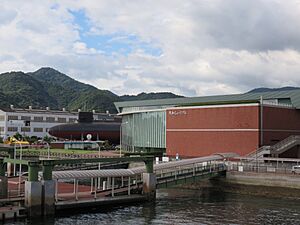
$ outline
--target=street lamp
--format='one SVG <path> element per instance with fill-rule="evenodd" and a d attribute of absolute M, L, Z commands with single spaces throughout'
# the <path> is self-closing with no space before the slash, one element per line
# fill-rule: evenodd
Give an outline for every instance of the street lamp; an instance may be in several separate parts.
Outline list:
<path fill-rule="evenodd" d="M 124 124 L 128 124 L 128 121 L 121 123 L 120 128 L 120 150 L 119 155 L 121 158 L 122 154 L 121 152 L 122 148 L 122 127 Z"/>

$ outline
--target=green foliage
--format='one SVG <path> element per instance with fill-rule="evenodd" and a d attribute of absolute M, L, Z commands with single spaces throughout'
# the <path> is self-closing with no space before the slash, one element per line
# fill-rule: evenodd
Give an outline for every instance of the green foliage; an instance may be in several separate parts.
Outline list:
<path fill-rule="evenodd" d="M 167 98 L 181 97 L 168 92 L 164 93 L 142 93 L 136 96 L 132 95 L 117 96 L 117 95 L 107 90 L 100 90 L 90 85 L 79 82 L 58 71 L 51 68 L 42 68 L 32 73 L 14 72 L 0 74 L 0 107 L 7 107 L 11 104 L 17 107 L 26 108 L 31 105 L 35 108 L 44 108 L 48 106 L 52 109 L 60 109 L 65 108 L 69 110 L 76 110 L 79 108 L 86 111 L 95 110 L 99 112 L 105 112 L 108 110 L 112 113 L 116 113 L 116 109 L 113 103 L 117 101 L 122 101 L 141 100 Z"/>
<path fill-rule="evenodd" d="M 134 96 L 136 95 L 124 95 L 119 98 L 123 101 L 144 100 L 159 99 L 172 98 L 179 98 L 184 96 L 182 96 L 176 95 L 172 93 L 168 92 L 153 93 L 144 93 L 144 92 Z"/>
<path fill-rule="evenodd" d="M 32 143 L 38 143 L 36 142 L 40 139 L 36 136 L 31 136 L 29 142 Z"/>
<path fill-rule="evenodd" d="M 28 136 L 24 136 L 23 139 L 25 141 L 27 141 L 31 144 L 37 143 L 39 138 L 36 136 L 30 136 L 32 137 Z"/>
<path fill-rule="evenodd" d="M 53 138 L 48 136 L 47 134 L 43 139 L 43 141 L 48 143 L 49 145 L 54 139 Z"/>
<path fill-rule="evenodd" d="M 13 137 L 20 141 L 23 140 L 23 136 L 18 132 L 14 134 Z"/>

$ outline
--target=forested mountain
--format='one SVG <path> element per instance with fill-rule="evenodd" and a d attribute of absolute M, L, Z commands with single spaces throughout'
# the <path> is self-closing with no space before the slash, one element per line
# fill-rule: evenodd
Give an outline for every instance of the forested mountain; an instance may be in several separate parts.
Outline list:
<path fill-rule="evenodd" d="M 52 109 L 59 109 L 66 108 L 69 110 L 76 110 L 80 108 L 83 110 L 90 110 L 94 109 L 99 112 L 104 112 L 108 109 L 111 113 L 116 112 L 113 102 L 120 101 L 143 100 L 152 99 L 167 98 L 182 97 L 171 93 L 142 93 L 136 96 L 134 95 L 129 95 L 119 96 L 107 90 L 100 90 L 93 86 L 79 82 L 56 70 L 51 68 L 42 68 L 37 71 L 28 73 L 20 72 L 10 72 L 0 74 L 0 107 L 8 107 L 12 104 L 16 107 L 26 108 L 31 105 L 34 108 L 44 108 L 48 106 Z"/>
<path fill-rule="evenodd" d="M 251 93 L 263 92 L 276 91 L 287 91 L 300 89 L 300 87 L 294 87 L 286 86 L 288 87 L 274 88 L 267 88 L 263 87 L 259 88 L 256 88 L 248 92 Z"/>

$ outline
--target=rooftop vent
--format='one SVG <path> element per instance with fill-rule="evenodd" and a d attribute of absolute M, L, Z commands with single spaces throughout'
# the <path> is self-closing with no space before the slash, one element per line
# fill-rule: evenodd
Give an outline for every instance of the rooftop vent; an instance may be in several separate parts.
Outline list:
<path fill-rule="evenodd" d="M 78 109 L 78 112 L 81 112 L 81 109 Z"/>
<path fill-rule="evenodd" d="M 109 111 L 107 109 L 106 114 L 109 114 Z"/>
<path fill-rule="evenodd" d="M 67 108 L 62 108 L 62 112 L 63 110 L 65 113 L 66 109 Z"/>
<path fill-rule="evenodd" d="M 32 106 L 27 107 L 30 109 L 28 110 L 32 110 Z"/>
<path fill-rule="evenodd" d="M 97 112 L 94 110 L 92 110 L 93 114 L 95 114 Z"/>
<path fill-rule="evenodd" d="M 10 108 L 13 109 L 14 109 L 14 105 L 10 105 Z"/>
<path fill-rule="evenodd" d="M 46 110 L 49 111 L 50 109 L 50 107 L 46 107 Z"/>

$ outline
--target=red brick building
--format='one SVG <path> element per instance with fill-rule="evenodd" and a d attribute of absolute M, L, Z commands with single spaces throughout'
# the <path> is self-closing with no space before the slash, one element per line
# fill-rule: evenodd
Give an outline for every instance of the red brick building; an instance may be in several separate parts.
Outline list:
<path fill-rule="evenodd" d="M 230 152 L 235 152 L 244 157 L 262 146 L 272 146 L 293 135 L 300 135 L 300 90 L 293 91 L 270 92 L 254 93 L 248 93 L 237 95 L 213 96 L 204 97 L 184 98 L 153 100 L 115 103 L 120 115 L 122 115 L 123 133 L 122 131 L 123 139 L 122 147 L 130 151 L 153 151 L 157 150 L 164 151 L 169 156 L 174 156 L 177 154 L 181 157 L 186 157 L 207 156 L 215 153 Z M 293 149 L 287 152 L 280 152 L 275 156 L 296 157 L 300 157 L 300 150 L 296 145 Z"/>
<path fill-rule="evenodd" d="M 218 152 L 235 152 L 243 156 L 250 153 L 263 145 L 272 145 L 292 135 L 300 135 L 300 112 L 293 108 L 269 105 L 260 106 L 258 103 L 255 104 L 222 105 L 214 106 L 188 107 L 167 109 L 166 132 L 166 154 L 173 156 L 177 153 L 182 156 L 188 157 L 203 156 Z"/>

